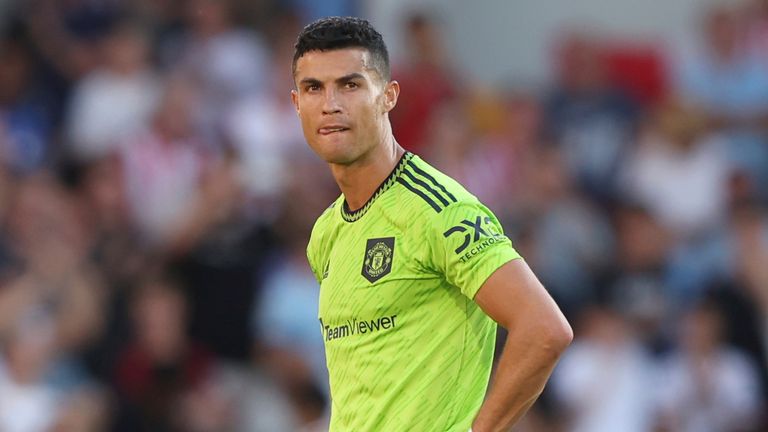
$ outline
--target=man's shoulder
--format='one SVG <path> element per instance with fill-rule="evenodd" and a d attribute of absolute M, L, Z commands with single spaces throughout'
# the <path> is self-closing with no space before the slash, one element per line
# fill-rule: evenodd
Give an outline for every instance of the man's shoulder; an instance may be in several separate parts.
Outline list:
<path fill-rule="evenodd" d="M 407 162 L 402 172 L 398 178 L 398 183 L 403 186 L 398 197 L 400 211 L 405 210 L 406 217 L 416 217 L 420 219 L 430 219 L 439 218 L 441 214 L 447 210 L 463 206 L 468 204 L 472 205 L 478 203 L 477 198 L 469 192 L 458 182 L 419 157 L 414 155 Z"/>
<path fill-rule="evenodd" d="M 315 225 L 329 222 L 332 218 L 334 210 L 338 210 L 337 208 L 340 204 L 341 196 L 339 196 L 331 203 L 325 209 L 315 221 Z"/>
<path fill-rule="evenodd" d="M 419 156 L 416 155 L 409 160 L 408 167 L 415 173 L 427 179 L 431 183 L 437 186 L 441 191 L 452 194 L 458 201 L 475 201 L 476 197 L 466 190 L 466 188 L 457 181 L 437 168 L 433 166 Z"/>
<path fill-rule="evenodd" d="M 328 227 L 334 223 L 334 215 L 339 211 L 338 206 L 341 205 L 341 197 L 339 197 L 327 207 L 316 220 L 311 231 L 310 242 L 311 244 L 312 239 L 319 236 L 328 229 Z"/>

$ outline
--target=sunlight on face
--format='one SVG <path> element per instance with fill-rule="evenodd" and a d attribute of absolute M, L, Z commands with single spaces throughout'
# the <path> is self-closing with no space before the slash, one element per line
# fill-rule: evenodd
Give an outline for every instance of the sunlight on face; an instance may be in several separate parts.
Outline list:
<path fill-rule="evenodd" d="M 358 161 L 383 142 L 389 134 L 387 113 L 394 107 L 397 95 L 396 83 L 384 81 L 371 65 L 370 52 L 361 48 L 348 48 L 329 51 L 310 51 L 297 60 L 295 78 L 296 89 L 292 91 L 292 99 L 301 122 L 305 138 L 312 149 L 328 163 L 348 165 Z"/>

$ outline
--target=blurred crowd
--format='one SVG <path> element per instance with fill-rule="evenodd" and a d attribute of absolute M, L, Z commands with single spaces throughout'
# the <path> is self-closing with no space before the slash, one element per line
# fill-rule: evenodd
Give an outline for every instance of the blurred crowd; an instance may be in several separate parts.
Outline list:
<path fill-rule="evenodd" d="M 307 149 L 289 97 L 292 44 L 303 25 L 316 16 L 360 14 L 355 1 L 138 0 L 26 0 L 6 3 L 0 15 L 0 430 L 5 432 L 172 431 L 322 431 L 326 427 L 328 398 L 322 338 L 316 317 L 318 286 L 305 260 L 305 247 L 313 221 L 339 193 L 326 167 Z M 554 81 L 543 86 L 475 86 L 455 64 L 437 17 L 419 12 L 401 18 L 407 52 L 392 68 L 404 91 L 391 117 L 398 142 L 463 183 L 496 213 L 516 246 L 566 312 L 577 334 L 538 405 L 519 427 L 519 431 L 748 432 L 768 429 L 768 0 L 751 0 L 712 7 L 704 12 L 693 45 L 677 52 L 655 41 L 617 40 L 596 30 L 564 30 L 551 52 Z"/>

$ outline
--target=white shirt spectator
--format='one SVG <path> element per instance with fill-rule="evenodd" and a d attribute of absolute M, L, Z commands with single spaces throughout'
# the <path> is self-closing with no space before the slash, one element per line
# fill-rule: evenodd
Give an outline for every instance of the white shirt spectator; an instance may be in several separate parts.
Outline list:
<path fill-rule="evenodd" d="M 579 340 L 568 349 L 560 362 L 554 376 L 553 387 L 557 398 L 563 403 L 570 414 L 572 422 L 564 429 L 570 432 L 649 432 L 653 430 L 653 398 L 655 367 L 651 360 L 638 343 L 628 340 L 616 345 L 607 345 L 589 340 Z"/>
<path fill-rule="evenodd" d="M 727 202 L 727 183 L 731 168 L 724 150 L 724 143 L 714 136 L 704 137 L 685 151 L 655 136 L 649 136 L 629 159 L 623 173 L 623 186 L 628 195 L 643 204 L 666 227 L 675 232 L 690 234 L 715 226 L 723 218 Z"/>
<path fill-rule="evenodd" d="M 0 429 L 4 432 L 48 432 L 53 427 L 60 407 L 54 390 L 38 382 L 26 384 L 13 381 L 5 369 L 5 365 L 0 364 Z"/>
<path fill-rule="evenodd" d="M 144 131 L 135 135 L 126 144 L 122 155 L 128 202 L 136 223 L 150 242 L 163 242 L 173 234 L 179 222 L 195 201 L 203 174 L 205 158 L 199 150 L 200 146 L 192 140 L 181 140 L 169 143 L 163 142 L 161 137 L 150 131 Z"/>
<path fill-rule="evenodd" d="M 691 358 L 683 354 L 676 355 L 664 366 L 662 376 L 664 385 L 659 388 L 660 410 L 672 419 L 671 429 L 678 432 L 714 432 L 752 430 L 760 410 L 760 399 L 759 376 L 755 367 L 744 354 L 733 349 L 722 348 L 701 362 L 698 373 Z"/>
<path fill-rule="evenodd" d="M 240 174 L 249 193 L 257 198 L 276 198 L 282 194 L 291 175 L 289 164 L 291 157 L 302 153 L 309 153 L 293 106 L 284 97 L 284 104 L 267 95 L 249 97 L 236 103 L 227 114 L 224 126 L 228 137 L 239 153 Z"/>
<path fill-rule="evenodd" d="M 121 75 L 105 70 L 93 73 L 82 80 L 75 89 L 71 106 L 67 127 L 67 135 L 73 150 L 78 157 L 85 159 L 93 159 L 103 156 L 116 148 L 122 138 L 144 126 L 153 112 L 160 94 L 159 83 L 155 76 L 147 71 L 130 75 Z"/>

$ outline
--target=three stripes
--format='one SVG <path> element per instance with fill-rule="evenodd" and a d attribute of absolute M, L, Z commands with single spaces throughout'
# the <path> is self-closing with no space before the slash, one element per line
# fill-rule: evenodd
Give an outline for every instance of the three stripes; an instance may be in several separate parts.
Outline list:
<path fill-rule="evenodd" d="M 438 214 L 444 208 L 452 203 L 448 201 L 457 202 L 456 198 L 441 184 L 432 176 L 428 173 L 421 169 L 409 159 L 406 166 L 403 170 L 401 175 L 397 178 L 397 182 L 401 184 L 429 204 Z"/>

